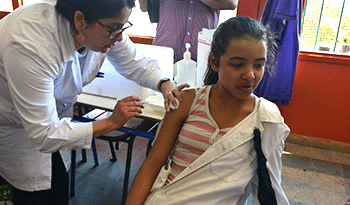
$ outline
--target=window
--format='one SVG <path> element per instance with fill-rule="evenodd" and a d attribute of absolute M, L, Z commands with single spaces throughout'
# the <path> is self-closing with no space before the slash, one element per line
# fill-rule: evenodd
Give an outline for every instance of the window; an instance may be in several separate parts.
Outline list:
<path fill-rule="evenodd" d="M 140 8 L 139 9 L 139 4 L 138 0 L 135 1 L 136 7 L 135 6 L 132 10 L 132 13 L 129 19 L 129 21 L 133 23 L 134 25 L 130 29 L 126 30 L 126 33 L 136 35 L 147 36 L 154 37 L 156 32 L 156 23 L 151 23 L 149 19 L 148 14 L 147 12 L 142 12 Z"/>
<path fill-rule="evenodd" d="M 350 0 L 305 0 L 305 6 L 303 19 L 302 24 L 301 44 L 300 49 L 306 51 L 310 51 L 333 52 L 338 53 L 349 54 L 350 36 Z"/>

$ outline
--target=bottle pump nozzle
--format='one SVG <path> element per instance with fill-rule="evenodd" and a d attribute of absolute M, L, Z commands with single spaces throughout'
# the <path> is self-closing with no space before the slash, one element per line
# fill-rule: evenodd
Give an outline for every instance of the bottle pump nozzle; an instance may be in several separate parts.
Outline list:
<path fill-rule="evenodd" d="M 189 51 L 190 46 L 191 47 L 189 43 L 186 43 L 185 45 L 186 47 L 186 51 L 184 53 L 184 59 L 188 60 L 191 59 L 191 53 Z"/>
<path fill-rule="evenodd" d="M 189 52 L 189 48 L 191 47 L 189 43 L 185 43 L 186 49 L 187 50 L 183 53 L 184 59 L 181 60 L 177 62 L 177 81 L 178 85 L 185 84 L 183 83 L 188 83 L 191 87 L 195 87 L 196 85 L 196 62 L 191 59 L 191 53 Z"/>

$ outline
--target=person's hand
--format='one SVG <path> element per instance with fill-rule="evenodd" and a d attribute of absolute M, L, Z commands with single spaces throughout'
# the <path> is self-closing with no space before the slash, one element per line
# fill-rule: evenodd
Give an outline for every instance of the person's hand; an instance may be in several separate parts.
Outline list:
<path fill-rule="evenodd" d="M 182 84 L 178 86 L 176 86 L 173 82 L 169 81 L 162 84 L 161 89 L 164 99 L 164 105 L 167 112 L 171 111 L 170 106 L 170 102 L 175 108 L 177 105 L 177 103 L 175 99 L 176 97 L 180 102 L 182 101 L 182 97 L 180 93 L 181 90 L 187 87 L 190 87 L 190 85 L 186 83 L 187 84 Z"/>
<path fill-rule="evenodd" d="M 118 101 L 115 106 L 112 114 L 108 119 L 112 121 L 116 126 L 116 128 L 119 128 L 123 126 L 129 119 L 131 117 L 139 116 L 142 112 L 142 108 L 144 108 L 144 105 L 140 102 L 141 98 L 137 96 L 129 96 Z"/>

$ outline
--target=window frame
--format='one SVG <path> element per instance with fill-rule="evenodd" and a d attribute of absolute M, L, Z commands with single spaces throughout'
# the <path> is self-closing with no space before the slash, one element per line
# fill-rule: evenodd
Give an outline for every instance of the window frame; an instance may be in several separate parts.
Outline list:
<path fill-rule="evenodd" d="M 14 10 L 19 7 L 22 6 L 23 6 L 23 0 L 12 0 L 13 10 Z"/>
<path fill-rule="evenodd" d="M 299 53 L 299 59 L 297 60 L 310 61 L 320 63 L 332 64 L 345 65 L 350 65 L 350 55 L 344 54 L 331 53 L 312 51 L 300 50 Z M 247 16 L 259 21 L 261 19 L 264 9 L 267 0 L 252 0 L 250 1 L 239 1 L 237 15 L 243 16 Z M 305 1 L 307 0 L 303 0 L 303 5 L 302 7 L 304 12 L 305 6 Z"/>
<path fill-rule="evenodd" d="M 308 51 L 304 50 L 300 50 L 299 53 L 299 60 L 316 62 L 323 63 L 333 64 L 344 65 L 350 65 L 350 55 L 346 54 L 337 53 L 329 52 Z M 302 9 L 303 7 L 303 13 L 305 10 L 305 4 L 306 0 L 303 0 L 303 4 Z M 266 3 L 266 0 L 262 0 L 265 1 Z"/>
<path fill-rule="evenodd" d="M 10 13 L 11 12 L 0 11 L 0 20 Z"/>

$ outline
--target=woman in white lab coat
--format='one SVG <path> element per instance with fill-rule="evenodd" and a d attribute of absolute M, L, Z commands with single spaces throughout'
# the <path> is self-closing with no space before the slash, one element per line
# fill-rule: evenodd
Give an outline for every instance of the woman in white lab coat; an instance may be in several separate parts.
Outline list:
<path fill-rule="evenodd" d="M 0 21 L 0 175 L 14 187 L 14 204 L 68 204 L 68 186 L 69 150 L 76 149 L 90 149 L 92 139 L 123 126 L 130 117 L 137 116 L 142 112 L 143 105 L 139 102 L 140 98 L 136 96 L 130 96 L 118 101 L 111 116 L 106 119 L 90 123 L 77 123 L 71 122 L 74 104 L 83 87 L 88 84 L 94 79 L 106 57 L 119 73 L 141 85 L 160 91 L 164 94 L 167 110 L 169 110 L 169 100 L 176 104 L 174 96 L 182 100 L 179 92 L 185 85 L 177 87 L 162 74 L 156 61 L 145 57 L 142 53 L 135 49 L 134 45 L 123 31 L 132 25 L 128 20 L 135 0 L 106 0 L 102 1 L 88 0 L 58 0 L 57 3 L 39 3 L 21 7 L 10 14 Z"/>

